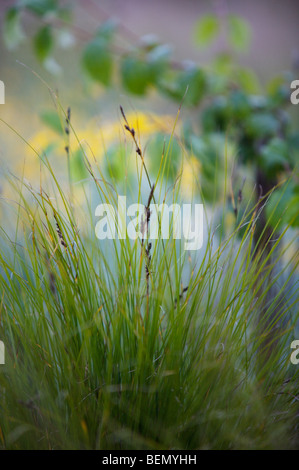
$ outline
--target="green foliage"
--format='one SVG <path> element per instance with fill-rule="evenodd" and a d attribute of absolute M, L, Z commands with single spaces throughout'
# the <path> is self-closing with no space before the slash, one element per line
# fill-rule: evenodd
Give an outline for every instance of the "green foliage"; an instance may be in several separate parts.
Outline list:
<path fill-rule="evenodd" d="M 41 118 L 44 123 L 55 132 L 56 132 L 61 135 L 64 135 L 64 131 L 59 115 L 54 111 L 53 111 L 48 110 L 41 113 Z"/>
<path fill-rule="evenodd" d="M 251 113 L 244 124 L 245 129 L 247 134 L 251 137 L 256 139 L 260 139 L 270 137 L 272 137 L 276 135 L 279 129 L 279 121 L 272 113 L 266 112 L 256 113 Z"/>
<path fill-rule="evenodd" d="M 90 77 L 96 81 L 101 83 L 106 86 L 110 85 L 113 69 L 113 62 L 111 54 L 109 50 L 107 40 L 101 37 L 96 37 L 93 41 L 88 44 L 84 50 L 82 62 L 85 69 L 88 73 Z"/>
<path fill-rule="evenodd" d="M 251 110 L 249 98 L 247 94 L 243 91 L 239 90 L 234 90 L 229 94 L 228 98 L 228 102 L 229 112 L 233 120 L 235 125 L 245 119 L 251 114 Z"/>
<path fill-rule="evenodd" d="M 166 135 L 161 134 L 163 133 L 159 133 L 152 137 L 147 145 L 146 149 L 146 153 L 149 171 L 156 178 L 160 168 L 166 160 L 167 164 L 165 169 L 164 167 L 164 173 L 165 177 L 173 182 L 178 175 L 179 171 L 182 161 L 182 154 L 180 146 L 176 138 Z"/>
<path fill-rule="evenodd" d="M 251 27 L 247 21 L 236 15 L 230 14 L 225 18 L 226 25 L 225 23 L 227 39 L 232 48 L 243 52 L 247 50 L 251 41 Z M 219 18 L 216 15 L 208 14 L 199 19 L 194 26 L 194 42 L 201 47 L 206 47 L 211 45 L 219 35 L 221 28 L 221 23 Z"/>
<path fill-rule="evenodd" d="M 112 144 L 108 149 L 105 155 L 105 165 L 104 163 L 105 174 L 109 175 L 110 179 L 111 177 L 115 183 L 119 183 L 124 180 L 127 176 L 127 170 L 125 162 L 126 162 L 126 154 L 124 146 L 119 144 Z"/>
<path fill-rule="evenodd" d="M 40 29 L 35 36 L 33 41 L 34 49 L 36 55 L 38 59 L 42 62 L 48 57 L 53 47 L 53 43 L 52 28 L 48 25 L 41 27 Z"/>
<path fill-rule="evenodd" d="M 207 83 L 205 74 L 203 70 L 197 67 L 192 66 L 184 70 L 177 72 L 168 71 L 161 79 L 158 83 L 158 87 L 163 93 L 181 103 L 184 98 L 184 106 L 197 106 L 204 96 L 206 89 Z"/>
<path fill-rule="evenodd" d="M 288 160 L 289 150 L 287 143 L 282 139 L 278 137 L 274 137 L 265 145 L 263 145 L 260 151 L 260 159 L 259 164 L 269 176 L 272 176 L 279 172 L 281 172 L 286 168 L 288 164 Z"/>
<path fill-rule="evenodd" d="M 147 90 L 148 86 L 151 82 L 150 68 L 149 68 L 148 64 L 136 57 L 128 56 L 123 58 L 121 66 L 121 71 L 123 83 L 125 89 L 136 95 L 144 95 Z"/>
<path fill-rule="evenodd" d="M 299 204 L 299 185 L 289 181 L 277 189 L 274 190 L 269 199 L 266 209 L 268 218 L 272 227 L 276 227 L 281 230 L 288 224 L 294 227 L 299 227 L 299 214 L 298 210 Z"/>
<path fill-rule="evenodd" d="M 4 19 L 3 30 L 3 35 L 4 41 L 6 45 L 10 50 L 16 47 L 21 43 L 24 38 L 24 34 L 20 22 L 20 12 L 18 8 L 12 7 L 6 11 Z"/>
<path fill-rule="evenodd" d="M 81 181 L 88 177 L 88 172 L 84 163 L 84 154 L 81 148 L 79 148 L 72 154 L 70 164 L 70 168 L 71 178 L 74 183 Z"/>
<path fill-rule="evenodd" d="M 250 26 L 247 21 L 242 18 L 235 15 L 228 15 L 227 21 L 228 23 L 227 28 L 228 26 L 228 38 L 230 43 L 233 47 L 242 51 L 247 50 L 249 46 L 251 39 L 251 30 Z"/>
<path fill-rule="evenodd" d="M 161 45 L 158 43 L 151 45 L 147 45 L 145 49 L 137 50 L 122 57 L 120 71 L 123 85 L 126 90 L 136 95 L 145 95 L 150 85 L 154 86 L 158 86 L 160 79 L 167 70 L 171 49 L 165 45 Z"/>
<path fill-rule="evenodd" d="M 200 137 L 198 136 L 192 135 L 190 139 L 190 148 L 193 154 L 197 157 L 201 164 L 199 179 L 200 179 L 200 194 L 207 203 L 215 203 L 220 199 L 223 194 L 223 185 L 226 178 L 224 170 L 224 160 L 223 156 L 227 153 L 225 137 L 220 133 L 212 132 L 206 135 Z"/>
<path fill-rule="evenodd" d="M 236 72 L 237 80 L 240 86 L 243 91 L 249 94 L 255 94 L 260 93 L 261 89 L 261 87 L 257 76 L 255 72 L 252 70 L 248 68 L 242 67 L 238 67 L 237 71 Z"/>
<path fill-rule="evenodd" d="M 220 24 L 218 18 L 215 16 L 210 14 L 202 17 L 196 22 L 194 29 L 194 37 L 195 43 L 199 45 L 200 47 L 209 46 L 215 39 L 217 37 L 220 30 Z"/>
<path fill-rule="evenodd" d="M 92 79 L 106 86 L 110 85 L 112 79 L 113 69 L 113 58 L 110 49 L 116 27 L 116 22 L 107 20 L 109 21 L 103 23 L 98 29 L 92 41 L 88 43 L 83 52 L 82 63 L 84 68 Z"/>
<path fill-rule="evenodd" d="M 209 106 L 205 108 L 201 115 L 201 120 L 202 128 L 204 132 L 208 133 L 212 132 L 225 131 L 228 124 L 229 117 L 228 102 L 227 98 L 223 96 L 217 96 Z"/>

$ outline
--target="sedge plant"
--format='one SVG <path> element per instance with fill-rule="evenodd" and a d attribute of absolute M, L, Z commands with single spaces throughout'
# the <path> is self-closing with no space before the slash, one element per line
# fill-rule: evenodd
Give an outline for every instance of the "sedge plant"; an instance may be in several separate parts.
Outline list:
<path fill-rule="evenodd" d="M 221 227 L 215 227 L 205 204 L 205 243 L 198 252 L 185 252 L 182 243 L 173 237 L 173 220 L 170 221 L 170 236 L 168 240 L 130 239 L 97 240 L 95 233 L 95 202 L 109 203 L 116 207 L 119 189 L 110 174 L 104 174 L 96 159 L 88 159 L 82 150 L 82 157 L 89 176 L 84 185 L 85 200 L 84 209 L 75 206 L 76 189 L 70 176 L 67 186 L 60 180 L 46 155 L 35 155 L 40 169 L 40 182 L 29 182 L 22 178 L 9 177 L 16 198 L 2 202 L 14 216 L 14 231 L 4 222 L 1 227 L 0 278 L 0 338 L 5 342 L 5 364 L 0 366 L 0 449 L 251 449 L 296 448 L 298 444 L 298 368 L 290 362 L 290 346 L 298 319 L 298 291 L 296 284 L 298 273 L 298 258 L 283 258 L 295 241 L 285 237 L 287 229 L 279 234 L 265 253 L 255 253 L 255 233 L 261 202 L 245 207 L 237 226 L 230 234 L 221 235 Z M 137 153 L 124 151 L 124 159 L 135 159 L 136 176 L 133 184 L 124 177 L 121 190 L 148 208 L 151 201 L 172 203 L 181 201 L 181 173 L 171 187 L 164 184 L 171 164 L 171 141 L 164 147 L 155 179 L 148 172 L 146 155 L 123 109 L 120 115 L 127 141 L 121 144 Z M 267 327 L 271 333 L 272 347 L 267 349 L 267 361 L 260 359 Z M 68 124 L 68 131 L 76 138 L 69 111 L 61 113 Z M 268 293 L 274 284 L 280 287 L 269 303 Z M 188 159 L 188 153 L 181 142 L 183 159 Z M 68 169 L 72 151 L 67 148 Z M 279 257 L 272 256 L 278 246 Z M 271 275 L 271 282 L 262 283 Z M 147 210 L 148 223 L 151 216 Z"/>

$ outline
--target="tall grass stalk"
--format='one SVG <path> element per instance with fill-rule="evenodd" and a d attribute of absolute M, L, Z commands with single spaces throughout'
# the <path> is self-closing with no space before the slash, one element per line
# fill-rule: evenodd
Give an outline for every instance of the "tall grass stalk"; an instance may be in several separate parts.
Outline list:
<path fill-rule="evenodd" d="M 12 177 L 10 181 L 16 195 L 17 221 L 14 239 L 3 225 L 0 259 L 0 336 L 6 347 L 6 364 L 0 367 L 0 449 L 178 449 L 295 448 L 298 444 L 298 368 L 290 363 L 290 346 L 298 316 L 298 258 L 282 264 L 282 257 L 287 247 L 282 232 L 271 248 L 269 254 L 254 253 L 254 232 L 259 211 L 246 209 L 238 226 L 230 236 L 217 238 L 217 229 L 209 222 L 206 232 L 206 243 L 199 253 L 185 253 L 179 240 L 152 240 L 150 264 L 145 242 L 128 240 L 99 241 L 95 235 L 94 205 L 87 190 L 84 210 L 79 209 L 66 193 L 46 156 L 39 156 L 41 181 L 33 184 Z M 137 186 L 134 197 L 146 205 L 154 183 L 153 196 L 158 203 L 180 201 L 180 177 L 169 191 L 163 185 L 170 149 L 165 149 L 156 181 L 147 186 L 147 193 L 142 189 L 144 177 L 141 162 L 136 159 Z M 85 164 L 90 176 L 89 189 L 98 203 L 107 202 L 117 207 L 118 188 L 107 179 L 96 161 L 89 161 L 85 156 Z M 270 331 L 274 347 L 268 350 L 267 362 L 259 360 L 265 337 Z M 264 301 L 273 284 L 279 285 L 279 291 L 266 306 Z M 279 257 L 269 264 L 267 259 L 277 246 L 282 246 Z M 271 274 L 271 283 L 263 282 Z M 76 134 L 70 122 L 70 131 Z"/>

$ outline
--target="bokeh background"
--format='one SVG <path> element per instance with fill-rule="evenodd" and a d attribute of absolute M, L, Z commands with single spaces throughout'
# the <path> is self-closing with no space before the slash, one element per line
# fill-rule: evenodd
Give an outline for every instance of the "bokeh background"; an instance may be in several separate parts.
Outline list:
<path fill-rule="evenodd" d="M 58 92 L 63 106 L 72 108 L 72 121 L 75 128 L 82 131 L 92 147 L 101 145 L 99 138 L 94 141 L 94 134 L 104 125 L 111 125 L 106 132 L 115 133 L 115 124 L 120 127 L 119 103 L 130 109 L 139 109 L 163 115 L 176 114 L 178 104 L 159 96 L 154 89 L 145 97 L 139 98 L 129 94 L 116 82 L 112 88 L 106 89 L 99 84 L 86 81 L 81 67 L 79 58 L 87 42 L 102 23 L 111 17 L 118 21 L 120 35 L 117 46 L 121 52 L 135 45 L 146 35 L 156 35 L 162 42 L 170 45 L 175 60 L 192 60 L 199 64 L 207 65 L 219 52 L 225 52 L 227 48 L 224 36 L 220 36 L 210 48 L 199 48 L 194 39 L 194 28 L 196 23 L 204 14 L 215 13 L 220 16 L 232 13 L 244 18 L 251 25 L 252 34 L 249 51 L 234 52 L 236 61 L 251 68 L 256 74 L 262 89 L 270 79 L 293 67 L 298 63 L 299 52 L 298 33 L 299 5 L 296 0 L 281 1 L 277 0 L 246 1 L 228 0 L 183 0 L 150 0 L 80 0 L 76 1 L 60 1 L 61 5 L 71 5 L 73 12 L 72 28 L 65 22 L 57 23 L 53 60 L 46 69 L 36 58 L 32 49 L 32 40 L 41 24 L 30 11 L 22 15 L 22 27 L 26 34 L 26 40 L 14 49 L 7 49 L 1 33 L 0 46 L 0 78 L 6 85 L 6 103 L 0 107 L 0 116 L 27 141 L 42 144 L 47 131 L 40 118 L 40 114 L 53 106 L 47 88 L 34 73 L 38 74 L 54 90 Z M 29 171 L 36 162 L 22 141 L 6 127 L 0 125 L 0 159 L 2 176 L 8 169 L 20 175 L 23 170 L 24 157 L 28 158 Z M 13 1 L 2 0 L 0 4 L 0 22 L 3 34 L 3 19 L 8 7 L 15 5 Z M 292 112 L 298 116 L 298 111 L 293 108 Z"/>

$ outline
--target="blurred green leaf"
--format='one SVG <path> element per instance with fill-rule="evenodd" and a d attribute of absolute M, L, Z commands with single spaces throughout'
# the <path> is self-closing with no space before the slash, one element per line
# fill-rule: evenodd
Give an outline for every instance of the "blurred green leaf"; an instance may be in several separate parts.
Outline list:
<path fill-rule="evenodd" d="M 228 125 L 229 120 L 230 116 L 229 107 L 227 97 L 223 96 L 217 96 L 209 106 L 205 108 L 201 114 L 201 121 L 202 127 L 204 132 L 208 133 L 212 132 L 225 131 Z"/>
<path fill-rule="evenodd" d="M 52 30 L 50 26 L 46 25 L 41 28 L 34 37 L 33 44 L 35 53 L 38 59 L 42 62 L 48 57 L 52 49 L 53 45 L 53 41 Z"/>
<path fill-rule="evenodd" d="M 59 133 L 57 134 L 63 135 L 64 131 L 58 114 L 54 111 L 50 111 L 49 110 L 42 112 L 40 116 L 42 121 L 43 122 L 50 128 L 55 132 Z"/>
<path fill-rule="evenodd" d="M 225 152 L 228 151 L 232 153 L 232 149 L 227 150 L 227 144 L 225 136 L 222 134 L 214 132 L 214 133 L 204 135 L 204 137 L 200 137 L 196 135 L 193 135 L 190 140 L 190 149 L 195 156 L 197 157 L 201 164 L 200 179 L 200 186 L 203 197 L 208 202 L 216 202 L 223 194 L 224 170 Z"/>
<path fill-rule="evenodd" d="M 194 29 L 194 39 L 195 43 L 201 47 L 205 47 L 209 45 L 214 41 L 218 34 L 220 29 L 219 19 L 215 16 L 210 14 L 204 16 L 196 22 Z"/>
<path fill-rule="evenodd" d="M 231 45 L 236 49 L 243 51 L 247 50 L 249 46 L 251 39 L 251 28 L 248 22 L 242 18 L 235 15 L 228 15 L 228 39 Z"/>
<path fill-rule="evenodd" d="M 167 163 L 164 175 L 173 181 L 178 173 L 181 162 L 181 149 L 177 140 L 173 137 L 159 133 L 157 133 L 148 143 L 147 148 L 147 152 L 148 160 L 147 160 L 150 171 L 153 175 L 157 175 L 159 170 L 163 153 L 164 151 L 164 159 L 167 158 Z"/>
<path fill-rule="evenodd" d="M 294 132 L 290 134 L 288 138 L 288 142 L 291 148 L 298 151 L 299 149 L 299 132 Z"/>
<path fill-rule="evenodd" d="M 271 226 L 274 227 L 278 223 L 278 230 L 281 230 L 286 224 L 290 224 L 293 227 L 299 227 L 299 213 L 298 209 L 299 205 L 299 186 L 292 183 L 289 180 L 286 184 L 277 189 L 272 193 L 266 206 L 266 211 L 267 217 Z"/>
<path fill-rule="evenodd" d="M 256 152 L 254 139 L 247 135 L 241 134 L 241 136 L 239 142 L 239 155 L 240 161 L 246 165 L 250 162 L 250 163 L 254 160 L 256 156 Z"/>
<path fill-rule="evenodd" d="M 110 84 L 112 76 L 113 66 L 113 61 L 109 50 L 108 49 L 108 45 L 106 40 L 99 37 L 89 43 L 86 47 L 83 53 L 83 58 L 82 62 L 85 69 L 88 73 L 91 78 L 107 86 Z"/>
<path fill-rule="evenodd" d="M 243 67 L 238 67 L 236 74 L 237 80 L 242 89 L 243 90 L 247 93 L 252 94 L 259 93 L 260 91 L 260 84 L 258 78 L 256 74 L 252 69 Z"/>
<path fill-rule="evenodd" d="M 251 114 L 244 123 L 246 133 L 250 136 L 254 138 L 261 138 L 274 136 L 278 132 L 279 128 L 279 122 L 276 117 L 269 113 L 265 112 L 258 113 Z"/>
<path fill-rule="evenodd" d="M 287 142 L 280 138 L 276 137 L 272 139 L 268 144 L 263 146 L 260 153 L 261 153 L 260 164 L 267 174 L 272 176 L 277 172 L 283 170 L 288 162 L 288 150 L 289 152 Z"/>
<path fill-rule="evenodd" d="M 233 59 L 231 55 L 232 54 L 224 53 L 219 53 L 213 62 L 213 68 L 217 74 L 223 75 L 226 76 L 230 75 L 233 69 Z"/>
<path fill-rule="evenodd" d="M 248 95 L 244 92 L 240 90 L 235 90 L 230 93 L 228 100 L 229 102 L 229 108 L 231 117 L 234 119 L 237 124 L 238 124 L 239 120 L 243 119 L 250 114 L 251 109 L 250 104 L 248 99 Z"/>
<path fill-rule="evenodd" d="M 270 80 L 267 84 L 267 92 L 270 94 L 275 94 L 279 89 L 285 82 L 285 76 L 284 78 L 281 74 L 280 76 L 276 76 Z"/>
<path fill-rule="evenodd" d="M 178 81 L 178 86 L 179 92 L 182 98 L 185 96 L 184 104 L 188 105 L 196 105 L 200 102 L 203 97 L 206 90 L 206 77 L 203 71 L 199 68 L 195 68 L 182 73 Z"/>
<path fill-rule="evenodd" d="M 125 88 L 132 93 L 138 95 L 144 95 L 146 92 L 148 86 L 152 79 L 150 73 L 150 69 L 147 63 L 137 57 L 127 56 L 122 59 L 121 69 L 122 81 Z"/>
<path fill-rule="evenodd" d="M 166 45 L 159 45 L 153 48 L 147 55 L 146 57 L 148 69 L 148 79 L 150 84 L 156 85 L 167 69 L 170 56 L 172 50 Z"/>
<path fill-rule="evenodd" d="M 20 12 L 18 8 L 14 7 L 8 9 L 5 15 L 3 27 L 3 38 L 6 45 L 8 49 L 12 49 L 19 45 L 19 44 L 24 38 L 24 34 L 20 22 Z"/>
<path fill-rule="evenodd" d="M 272 79 L 267 85 L 267 91 L 273 107 L 277 107 L 282 106 L 286 103 L 288 103 L 290 98 L 290 85 L 288 81 L 285 76 L 279 76 Z"/>
<path fill-rule="evenodd" d="M 105 173 L 113 177 L 116 182 L 124 182 L 127 175 L 126 158 L 126 150 L 124 146 L 120 144 L 113 143 L 107 150 L 105 157 L 104 163 Z"/>
<path fill-rule="evenodd" d="M 162 92 L 171 97 L 177 101 L 182 101 L 184 97 L 184 105 L 189 106 L 194 106 L 198 105 L 203 97 L 207 87 L 206 75 L 202 70 L 196 67 L 189 68 L 191 69 L 181 71 L 177 73 L 171 73 L 165 74 L 158 84 L 159 87 Z"/>
<path fill-rule="evenodd" d="M 88 176 L 88 172 L 84 163 L 84 154 L 81 148 L 78 148 L 72 155 L 70 161 L 70 168 L 73 182 L 77 182 L 81 180 L 82 180 Z"/>

